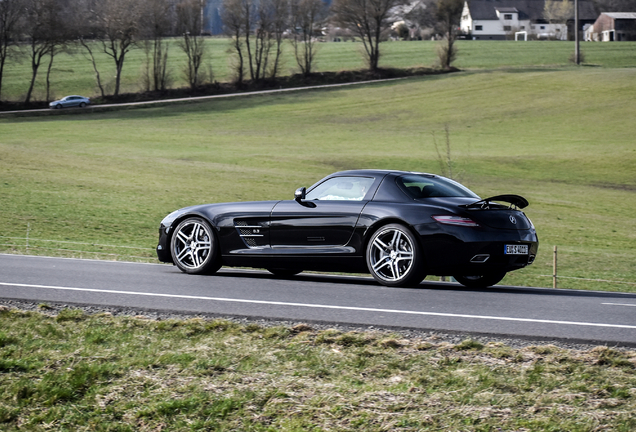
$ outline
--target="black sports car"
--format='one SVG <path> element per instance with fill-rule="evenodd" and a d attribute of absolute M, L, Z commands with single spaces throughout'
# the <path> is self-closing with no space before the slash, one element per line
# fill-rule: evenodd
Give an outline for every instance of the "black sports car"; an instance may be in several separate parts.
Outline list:
<path fill-rule="evenodd" d="M 222 266 L 235 266 L 265 268 L 275 275 L 290 276 L 305 270 L 337 272 L 370 273 L 380 283 L 389 286 L 410 286 L 419 284 L 427 275 L 453 275 L 458 282 L 471 287 L 483 287 L 496 284 L 510 271 L 525 267 L 534 261 L 538 248 L 538 240 L 534 226 L 521 210 L 529 203 L 519 195 L 504 195 L 483 199 L 453 180 L 432 174 L 375 170 L 356 170 L 335 173 L 326 177 L 307 189 L 303 187 L 296 190 L 294 200 L 208 204 L 189 207 L 172 212 L 161 221 L 157 253 L 160 261 L 174 263 L 184 272 L 194 274 L 212 274 Z"/>

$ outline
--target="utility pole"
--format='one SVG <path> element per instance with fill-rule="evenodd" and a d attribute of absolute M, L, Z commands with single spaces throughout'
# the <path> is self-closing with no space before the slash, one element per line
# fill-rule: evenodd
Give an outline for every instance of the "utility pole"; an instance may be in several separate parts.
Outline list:
<path fill-rule="evenodd" d="M 575 13 L 574 21 L 575 43 L 575 64 L 580 66 L 580 56 L 579 25 L 579 11 L 578 0 L 574 0 L 574 15 Z"/>

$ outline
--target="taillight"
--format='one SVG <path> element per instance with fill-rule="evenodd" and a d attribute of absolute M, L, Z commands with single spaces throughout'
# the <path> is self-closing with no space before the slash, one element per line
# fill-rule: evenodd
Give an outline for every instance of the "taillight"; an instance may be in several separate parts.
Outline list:
<path fill-rule="evenodd" d="M 450 225 L 470 227 L 477 227 L 480 225 L 471 219 L 459 216 L 445 215 L 439 215 L 437 216 L 432 216 L 433 219 L 438 222 L 443 224 Z"/>

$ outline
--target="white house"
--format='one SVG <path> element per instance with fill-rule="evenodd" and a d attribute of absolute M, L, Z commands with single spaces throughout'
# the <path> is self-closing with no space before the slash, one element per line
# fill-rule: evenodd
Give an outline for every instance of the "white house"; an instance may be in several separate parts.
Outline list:
<path fill-rule="evenodd" d="M 498 40 L 513 39 L 516 32 L 526 32 L 528 36 L 540 39 L 568 40 L 568 25 L 564 23 L 549 23 L 544 17 L 545 0 L 471 0 L 465 2 L 460 24 L 462 32 L 469 35 L 475 40 Z M 579 0 L 579 16 L 583 10 L 586 22 L 596 18 L 591 2 Z M 587 15 L 594 14 L 592 18 Z"/>

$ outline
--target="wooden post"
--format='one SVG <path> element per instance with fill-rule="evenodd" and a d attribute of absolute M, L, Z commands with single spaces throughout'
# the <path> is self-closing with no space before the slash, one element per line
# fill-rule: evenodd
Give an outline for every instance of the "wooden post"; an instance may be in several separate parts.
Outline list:
<path fill-rule="evenodd" d="M 581 59 L 580 52 L 579 29 L 579 9 L 578 0 L 574 0 L 574 8 L 575 18 L 574 22 L 575 42 L 575 64 L 580 66 Z"/>
<path fill-rule="evenodd" d="M 554 248 L 553 263 L 553 288 L 557 290 L 557 247 L 555 244 Z"/>

